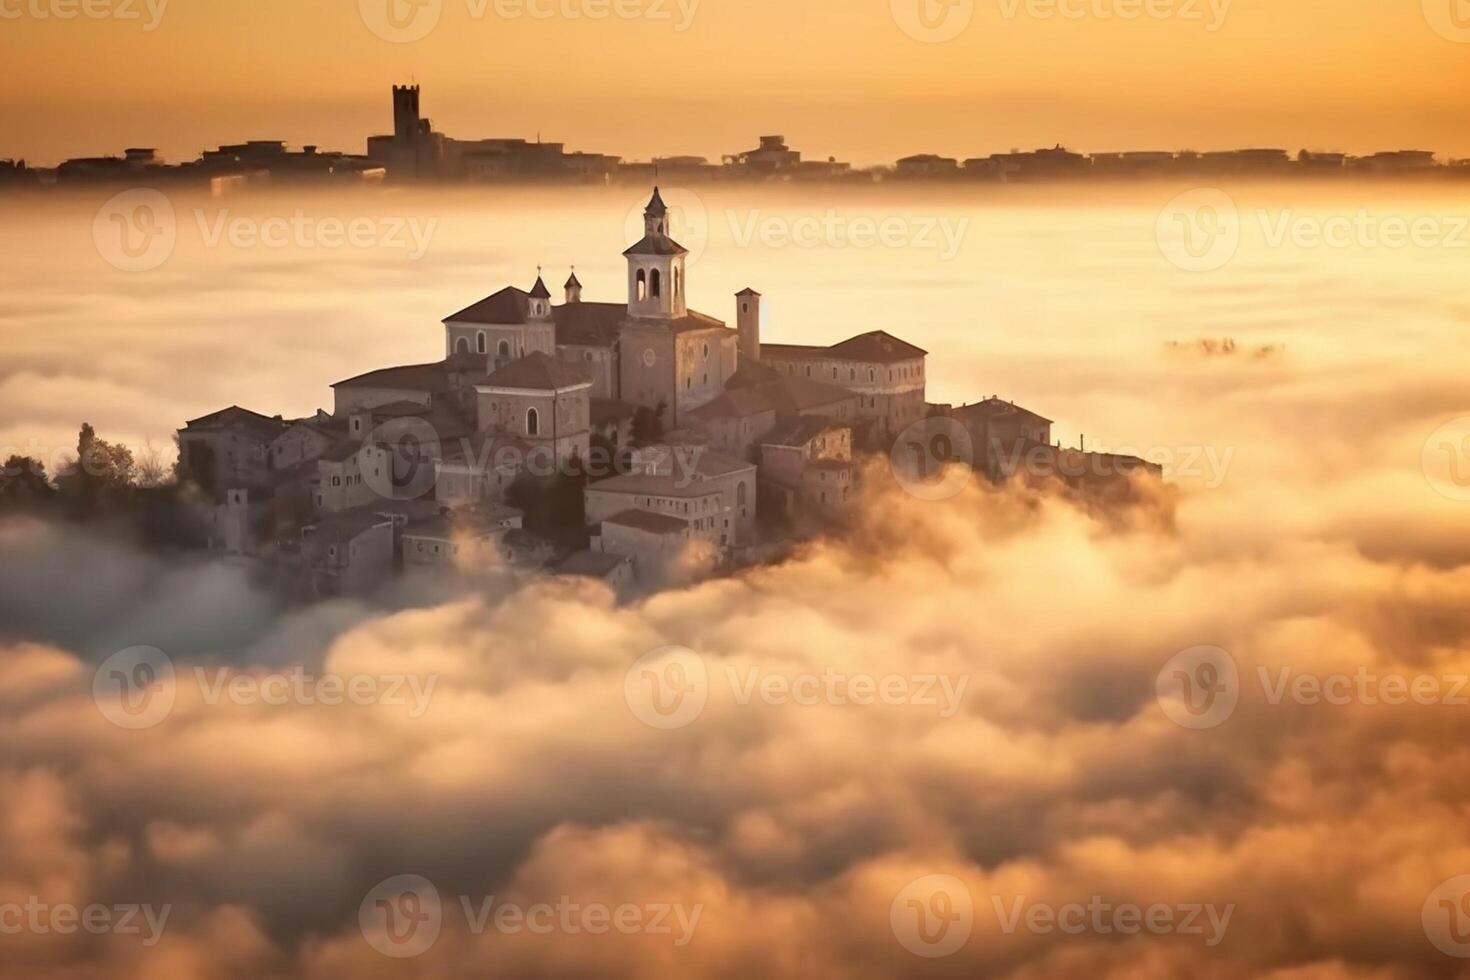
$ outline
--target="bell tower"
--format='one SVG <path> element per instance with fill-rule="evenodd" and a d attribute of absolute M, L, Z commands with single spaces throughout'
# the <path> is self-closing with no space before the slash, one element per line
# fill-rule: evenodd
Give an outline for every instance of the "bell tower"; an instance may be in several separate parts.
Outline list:
<path fill-rule="evenodd" d="M 628 265 L 628 313 L 633 317 L 668 320 L 683 317 L 687 313 L 685 268 L 688 251 L 669 236 L 669 211 L 656 187 L 644 213 L 644 237 L 624 252 Z"/>

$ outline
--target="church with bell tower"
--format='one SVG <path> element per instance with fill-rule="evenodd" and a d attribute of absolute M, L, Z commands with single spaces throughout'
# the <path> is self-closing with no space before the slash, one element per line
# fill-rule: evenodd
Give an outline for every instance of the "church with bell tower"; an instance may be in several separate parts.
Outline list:
<path fill-rule="evenodd" d="M 565 286 L 565 302 L 555 306 L 540 271 L 530 292 L 509 286 L 445 319 L 446 356 L 485 355 L 491 372 L 535 352 L 547 353 L 591 375 L 593 398 L 617 400 L 653 410 L 663 406 L 665 427 L 678 427 L 682 415 L 717 398 L 738 367 L 738 334 L 719 319 L 690 310 L 687 301 L 688 250 L 671 236 L 671 211 L 656 187 L 643 213 L 643 236 L 626 250 L 627 300 L 615 303 L 584 301 L 582 284 L 573 271 Z"/>

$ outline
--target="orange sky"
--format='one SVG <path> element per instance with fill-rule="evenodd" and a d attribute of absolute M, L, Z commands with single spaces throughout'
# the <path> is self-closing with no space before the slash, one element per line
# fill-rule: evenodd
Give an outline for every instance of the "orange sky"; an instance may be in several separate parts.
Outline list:
<path fill-rule="evenodd" d="M 758 132 L 783 132 L 805 153 L 871 163 L 929 149 L 963 156 L 1061 142 L 1086 150 L 1264 145 L 1359 150 L 1412 146 L 1470 157 L 1470 16 L 1466 0 L 946 0 L 925 0 L 937 31 L 964 26 L 951 41 L 923 41 L 904 33 L 898 21 L 917 24 L 914 0 L 504 0 L 394 0 L 405 31 L 433 25 L 420 40 L 384 41 L 367 24 L 386 25 L 386 0 L 0 0 L 6 55 L 0 62 L 0 156 L 25 156 L 41 163 L 138 144 L 158 146 L 174 159 L 193 157 L 202 146 L 248 138 L 277 138 L 361 151 L 365 135 L 389 128 L 388 86 L 413 77 L 425 87 L 424 109 L 439 128 L 455 136 L 526 135 L 636 158 L 683 151 L 715 156 L 748 147 Z"/>

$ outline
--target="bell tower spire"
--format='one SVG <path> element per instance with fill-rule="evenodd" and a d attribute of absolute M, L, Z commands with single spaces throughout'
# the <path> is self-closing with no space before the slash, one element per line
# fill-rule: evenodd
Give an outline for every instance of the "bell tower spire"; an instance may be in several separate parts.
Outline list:
<path fill-rule="evenodd" d="M 631 316 L 656 319 L 677 319 L 687 314 L 685 271 L 688 251 L 669 236 L 670 212 L 657 187 L 644 211 L 644 237 L 624 252 L 628 264 L 629 286 L 628 311 Z"/>

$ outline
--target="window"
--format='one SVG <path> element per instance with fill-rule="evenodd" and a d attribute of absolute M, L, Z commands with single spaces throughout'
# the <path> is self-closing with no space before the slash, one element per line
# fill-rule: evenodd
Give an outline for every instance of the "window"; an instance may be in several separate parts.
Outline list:
<path fill-rule="evenodd" d="M 682 289 L 682 275 L 680 270 L 676 268 L 673 274 L 674 280 L 673 284 L 674 288 L 674 295 L 676 299 L 681 295 Z"/>
<path fill-rule="evenodd" d="M 741 313 L 749 313 L 749 306 L 748 302 L 742 302 L 741 307 Z"/>
<path fill-rule="evenodd" d="M 639 269 L 636 274 L 635 283 L 636 283 L 635 296 L 638 301 L 642 301 L 648 299 L 647 286 L 647 276 L 645 270 Z"/>
<path fill-rule="evenodd" d="M 747 486 L 743 481 L 737 485 L 737 505 L 744 506 L 747 502 Z"/>
<path fill-rule="evenodd" d="M 650 282 L 650 294 L 652 298 L 660 298 L 661 294 L 661 273 L 657 268 L 651 271 Z"/>
<path fill-rule="evenodd" d="M 509 341 L 505 339 L 499 341 L 497 348 L 498 355 L 501 357 L 507 357 L 510 355 L 511 349 Z"/>
<path fill-rule="evenodd" d="M 708 361 L 709 355 L 709 346 L 707 343 L 703 345 L 703 358 Z"/>
<path fill-rule="evenodd" d="M 470 349 L 468 341 L 466 338 L 461 336 L 456 342 L 455 349 L 456 353 L 468 353 Z"/>
<path fill-rule="evenodd" d="M 487 352 L 487 345 L 486 334 L 481 330 L 477 335 L 477 353 L 483 354 Z"/>
<path fill-rule="evenodd" d="M 526 430 L 528 435 L 535 436 L 539 434 L 539 416 L 538 412 L 534 407 L 527 410 Z"/>

